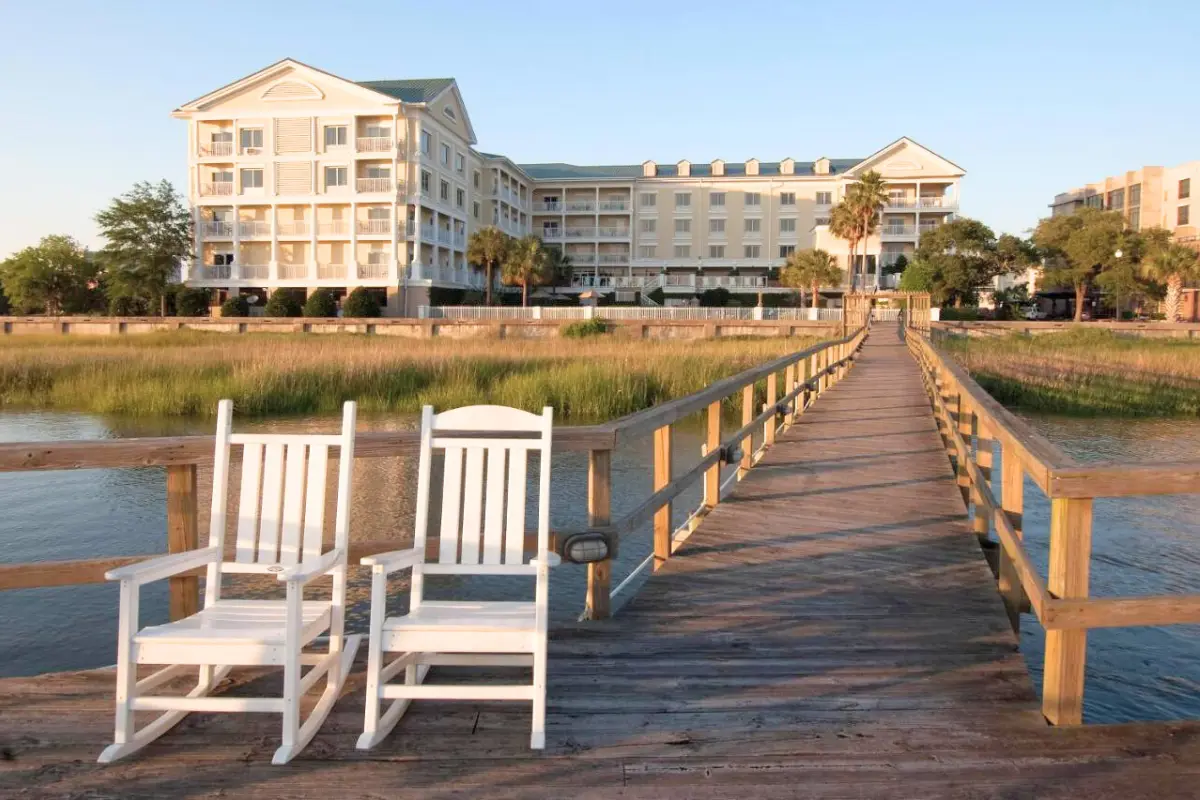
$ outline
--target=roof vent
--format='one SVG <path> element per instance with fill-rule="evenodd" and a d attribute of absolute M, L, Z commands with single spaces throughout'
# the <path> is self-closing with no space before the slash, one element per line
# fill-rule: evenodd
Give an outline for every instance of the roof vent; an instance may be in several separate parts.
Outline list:
<path fill-rule="evenodd" d="M 291 79 L 286 79 L 277 82 L 268 87 L 261 95 L 261 99 L 266 101 L 317 100 L 321 99 L 325 96 L 317 87 L 306 81 Z"/>

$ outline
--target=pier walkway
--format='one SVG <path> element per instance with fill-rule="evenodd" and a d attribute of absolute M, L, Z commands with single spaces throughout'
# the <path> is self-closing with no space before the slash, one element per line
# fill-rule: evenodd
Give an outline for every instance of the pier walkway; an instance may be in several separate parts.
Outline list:
<path fill-rule="evenodd" d="M 278 725 L 275 717 L 193 715 L 138 757 L 103 768 L 93 762 L 111 733 L 113 676 L 105 670 L 0 680 L 0 797 L 352 798 L 357 797 L 736 798 L 833 797 L 940 798 L 944 797 L 1073 798 L 1195 797 L 1200 793 L 1200 726 L 1190 723 L 1051 728 L 1046 722 L 986 559 L 963 511 L 963 502 L 914 359 L 890 324 L 877 325 L 849 375 L 807 410 L 629 603 L 608 620 L 584 623 L 551 633 L 547 751 L 527 751 L 527 705 L 417 703 L 386 742 L 366 754 L 353 749 L 362 724 L 362 673 L 358 667 L 324 730 L 294 764 L 270 766 Z"/>

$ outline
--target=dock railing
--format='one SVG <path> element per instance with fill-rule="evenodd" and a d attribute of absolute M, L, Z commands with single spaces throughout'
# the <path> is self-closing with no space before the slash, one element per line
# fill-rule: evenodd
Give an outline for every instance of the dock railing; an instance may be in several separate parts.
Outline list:
<path fill-rule="evenodd" d="M 601 425 L 555 427 L 553 438 L 555 451 L 588 451 L 588 529 L 553 535 L 557 551 L 574 535 L 585 534 L 607 543 L 607 558 L 587 564 L 588 575 L 585 617 L 597 620 L 611 615 L 611 598 L 631 585 L 628 578 L 614 591 L 611 587 L 611 560 L 619 548 L 620 538 L 654 519 L 654 553 L 636 572 L 653 563 L 656 569 L 668 560 L 679 543 L 670 523 L 672 501 L 697 481 L 704 480 L 704 502 L 684 526 L 686 535 L 720 500 L 720 464 L 737 462 L 739 480 L 774 442 L 778 428 L 790 426 L 809 404 L 847 373 L 868 332 L 864 326 L 846 337 L 825 341 L 718 381 L 700 391 Z M 159 467 L 166 468 L 166 552 L 175 553 L 199 548 L 199 494 L 197 486 L 198 467 L 213 461 L 213 436 L 192 436 L 79 441 L 52 441 L 0 444 L 0 472 Z M 102 583 L 106 571 L 161 554 L 0 564 L 0 591 Z M 611 521 L 611 454 L 620 443 L 654 435 L 653 494 L 622 519 Z M 671 459 L 672 425 L 698 411 L 707 413 L 706 435 L 701 460 L 683 474 L 673 474 Z M 355 458 L 382 458 L 417 453 L 420 434 L 415 431 L 358 433 L 355 444 Z M 187 616 L 199 610 L 199 570 L 169 580 L 169 610 L 172 620 Z M 721 405 L 727 398 L 741 396 L 742 426 L 722 438 Z M 395 540 L 350 543 L 350 564 L 365 556 L 396 548 Z M 752 434 L 762 429 L 762 447 L 751 453 Z M 756 391 L 762 384 L 766 401 L 755 407 Z M 434 554 L 438 548 L 436 536 L 427 545 Z"/>
<path fill-rule="evenodd" d="M 1082 723 L 1087 631 L 1093 628 L 1200 623 L 1200 594 L 1094 598 L 1088 597 L 1094 498 L 1200 493 L 1200 461 L 1144 463 L 1079 463 L 1002 406 L 969 376 L 968 372 L 930 340 L 927 322 L 922 331 L 910 327 L 907 343 L 921 370 L 944 446 L 951 461 L 967 507 L 974 508 L 973 529 L 985 544 L 993 528 L 998 542 L 997 582 L 1015 628 L 1021 611 L 1031 611 L 1046 630 L 1042 700 L 1043 714 L 1051 724 L 1070 725 Z M 1025 547 L 1023 523 L 1024 483 L 1027 474 L 1051 502 L 1048 569 L 1045 578 L 1038 572 Z M 991 488 L 995 451 L 1000 453 L 999 499 Z"/>

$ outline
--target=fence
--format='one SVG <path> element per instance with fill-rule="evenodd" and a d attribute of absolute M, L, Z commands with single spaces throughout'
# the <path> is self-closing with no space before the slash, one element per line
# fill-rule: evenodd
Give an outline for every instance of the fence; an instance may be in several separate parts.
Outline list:
<path fill-rule="evenodd" d="M 839 308 L 714 307 L 670 306 L 663 307 L 643 306 L 531 306 L 527 307 L 485 306 L 419 306 L 418 315 L 422 319 L 519 320 L 582 320 L 595 318 L 613 320 L 673 321 L 841 321 L 843 311 Z"/>

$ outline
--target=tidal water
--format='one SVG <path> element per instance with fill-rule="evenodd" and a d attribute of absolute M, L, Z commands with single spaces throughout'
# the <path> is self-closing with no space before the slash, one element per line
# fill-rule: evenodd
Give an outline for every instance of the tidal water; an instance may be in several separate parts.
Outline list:
<path fill-rule="evenodd" d="M 165 551 L 165 478 L 161 468 L 0 474 L 0 563 L 156 553 Z M 1093 630 L 1089 635 L 1084 717 L 1091 723 L 1200 717 L 1200 626 Z M 1095 597 L 1200 592 L 1200 495 L 1096 500 L 1090 589 Z M 97 667 L 114 663 L 117 592 L 113 585 L 89 585 L 0 593 L 0 676 Z M 1145 421 L 1078 419 L 1033 415 L 1029 421 L 1078 460 L 1192 460 L 1200 450 L 1200 420 Z M 351 519 L 351 538 L 361 541 L 395 541 L 398 548 L 411 543 L 415 496 L 415 457 L 358 459 Z M 0 413 L 0 441 L 64 440 L 209 433 L 211 422 L 107 419 L 88 414 L 44 413 Z M 551 527 L 570 530 L 586 526 L 586 452 L 555 454 Z M 613 518 L 625 514 L 651 493 L 652 445 L 648 439 L 621 446 L 613 460 Z M 569 566 L 552 572 L 551 607 L 559 623 L 576 618 L 582 610 L 586 570 Z M 1027 481 L 1025 532 L 1030 554 L 1045 574 L 1050 506 L 1038 488 Z M 468 596 L 522 596 L 529 587 L 491 579 L 435 584 L 431 592 Z M 646 529 L 623 539 L 613 578 L 614 586 L 651 552 L 651 535 Z M 1040 683 L 1044 632 L 1031 615 L 1022 617 L 1021 645 L 1035 682 Z M 676 471 L 686 469 L 699 458 L 701 430 L 684 425 L 677 430 L 673 443 Z M 338 420 L 291 418 L 251 423 L 256 430 L 335 432 Z M 165 582 L 143 588 L 142 623 L 149 624 L 166 620 Z M 366 576 L 352 580 L 350 627 L 363 630 L 366 616 Z M 360 417 L 361 430 L 390 430 L 416 427 L 412 416 Z M 201 538 L 206 537 L 211 475 L 200 470 Z M 680 524 L 701 500 L 698 486 L 675 503 L 675 522 Z M 275 585 L 247 585 L 247 592 L 268 594 Z"/>

